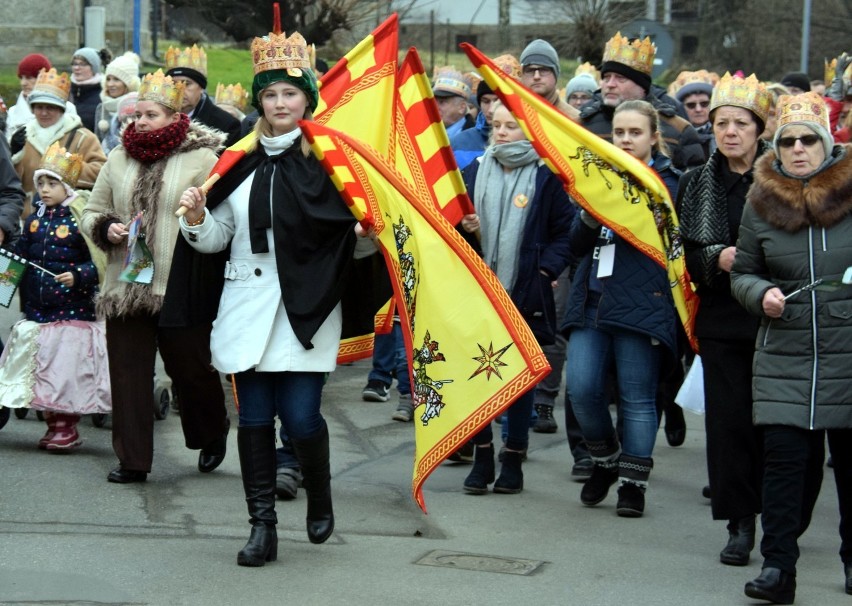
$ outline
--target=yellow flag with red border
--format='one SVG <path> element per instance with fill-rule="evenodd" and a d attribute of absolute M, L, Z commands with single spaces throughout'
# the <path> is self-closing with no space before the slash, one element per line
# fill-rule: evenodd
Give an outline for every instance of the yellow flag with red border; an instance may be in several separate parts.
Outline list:
<path fill-rule="evenodd" d="M 550 366 L 529 327 L 494 274 L 434 205 L 430 195 L 406 181 L 389 160 L 356 139 L 315 123 L 303 122 L 301 128 L 355 216 L 360 220 L 363 207 L 369 210 L 393 283 L 410 364 L 415 423 L 415 459 L 411 494 L 425 513 L 422 486 L 429 474 L 445 459 L 550 372 Z"/>
<path fill-rule="evenodd" d="M 512 113 L 540 156 L 550 169 L 560 177 L 572 198 L 597 219 L 666 270 L 676 308 L 683 326 L 693 348 L 698 349 L 693 327 L 699 299 L 692 288 L 686 267 L 680 227 L 668 190 L 656 174 L 649 166 L 569 119 L 539 96 L 508 76 L 487 57 L 474 47 L 465 43 L 460 46 L 488 84 Z"/>

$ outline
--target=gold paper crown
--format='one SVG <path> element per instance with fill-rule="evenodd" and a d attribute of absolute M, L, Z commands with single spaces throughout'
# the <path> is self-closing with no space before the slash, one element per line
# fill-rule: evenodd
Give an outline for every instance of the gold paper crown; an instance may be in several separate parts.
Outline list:
<path fill-rule="evenodd" d="M 287 70 L 290 76 L 297 77 L 301 76 L 301 69 L 311 69 L 311 53 L 303 36 L 295 31 L 289 38 L 282 33 L 270 32 L 267 36 L 255 38 L 252 43 L 251 49 L 254 66 L 254 74 L 272 70 Z"/>
<path fill-rule="evenodd" d="M 651 75 L 656 51 L 656 47 L 648 36 L 643 40 L 635 40 L 631 43 L 628 38 L 621 36 L 619 31 L 606 44 L 603 55 L 603 62 L 611 61 L 623 64 L 644 74 Z"/>
<path fill-rule="evenodd" d="M 138 101 L 148 100 L 157 102 L 175 111 L 181 111 L 185 87 L 184 81 L 175 81 L 169 76 L 165 76 L 162 70 L 158 69 L 155 73 L 146 75 L 143 79 L 138 94 Z"/>
<path fill-rule="evenodd" d="M 39 73 L 35 84 L 33 88 L 33 92 L 40 91 L 59 97 L 63 100 L 67 101 L 70 95 L 71 83 L 70 78 L 66 72 L 58 73 L 54 67 L 49 70 L 42 69 Z"/>
<path fill-rule="evenodd" d="M 836 70 L 837 60 L 835 57 L 831 62 L 825 61 L 824 79 L 826 86 L 830 86 L 836 75 Z M 848 86 L 852 80 L 852 63 L 847 67 L 843 76 Z"/>
<path fill-rule="evenodd" d="M 226 86 L 219 82 L 216 87 L 215 98 L 214 98 L 217 105 L 223 104 L 232 106 L 242 111 L 246 110 L 249 100 L 250 92 L 242 87 L 239 83 Z"/>
<path fill-rule="evenodd" d="M 828 110 L 823 99 L 816 93 L 810 91 L 797 95 L 783 95 L 779 98 L 776 110 L 778 116 L 778 128 L 790 123 L 807 122 L 817 123 L 825 128 L 827 133 L 831 132 Z"/>
<path fill-rule="evenodd" d="M 713 88 L 719 83 L 719 77 L 717 73 L 702 69 L 695 71 L 683 71 L 679 73 L 677 77 L 670 85 L 668 90 L 669 94 L 673 96 L 686 85 L 695 83 L 706 84 Z"/>
<path fill-rule="evenodd" d="M 597 69 L 589 62 L 585 62 L 585 63 L 578 65 L 575 71 L 574 75 L 575 77 L 585 73 L 588 74 L 594 78 L 596 82 L 600 83 L 601 79 L 601 72 Z"/>
<path fill-rule="evenodd" d="M 466 82 L 470 84 L 472 92 L 475 93 L 479 84 L 483 79 L 479 73 L 475 71 L 469 71 L 471 72 L 466 72 L 463 76 Z"/>
<path fill-rule="evenodd" d="M 759 81 L 753 73 L 745 79 L 726 72 L 714 89 L 710 106 L 710 112 L 721 106 L 731 106 L 740 107 L 752 111 L 765 123 L 769 114 L 773 101 L 772 96 L 764 84 Z"/>
<path fill-rule="evenodd" d="M 435 67 L 433 71 L 433 92 L 443 92 L 462 97 L 466 99 L 471 95 L 471 85 L 462 74 L 453 65 L 447 66 Z"/>
<path fill-rule="evenodd" d="M 504 54 L 493 59 L 493 62 L 505 73 L 514 79 L 520 81 L 522 70 L 519 60 L 511 54 Z"/>
<path fill-rule="evenodd" d="M 65 148 L 60 146 L 58 141 L 52 144 L 46 151 L 40 162 L 39 169 L 47 170 L 58 175 L 64 183 L 73 189 L 76 185 L 80 176 L 83 166 L 83 159 L 81 155 L 67 152 Z"/>
<path fill-rule="evenodd" d="M 182 50 L 172 47 L 167 50 L 165 56 L 165 65 L 166 71 L 181 67 L 192 69 L 207 77 L 207 57 L 205 51 L 195 44 L 190 48 L 190 46 Z"/>

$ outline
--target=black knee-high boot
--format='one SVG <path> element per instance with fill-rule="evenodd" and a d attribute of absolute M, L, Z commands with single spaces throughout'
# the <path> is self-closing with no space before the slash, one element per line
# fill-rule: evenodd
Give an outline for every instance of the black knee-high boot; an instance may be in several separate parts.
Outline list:
<path fill-rule="evenodd" d="M 332 534 L 334 527 L 330 480 L 329 443 L 328 427 L 324 425 L 322 429 L 315 435 L 305 439 L 290 439 L 300 463 L 303 476 L 302 484 L 307 494 L 307 509 L 306 522 L 308 538 L 312 543 L 319 544 L 325 542 Z"/>
<path fill-rule="evenodd" d="M 278 541 L 276 528 L 277 520 L 274 506 L 276 497 L 275 491 L 276 469 L 275 444 L 275 427 L 271 426 L 238 427 L 238 448 L 243 482 L 252 529 L 248 542 L 238 554 L 237 561 L 240 566 L 262 566 L 267 562 L 276 560 Z"/>

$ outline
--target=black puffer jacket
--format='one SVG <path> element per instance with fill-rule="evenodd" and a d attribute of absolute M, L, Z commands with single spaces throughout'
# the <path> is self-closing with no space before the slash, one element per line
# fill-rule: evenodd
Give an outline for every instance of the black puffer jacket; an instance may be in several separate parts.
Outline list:
<path fill-rule="evenodd" d="M 705 155 L 699 137 L 693 126 L 678 113 L 679 104 L 672 98 L 652 88 L 644 100 L 652 104 L 658 111 L 660 118 L 660 130 L 664 140 L 669 149 L 669 154 L 675 167 L 682 170 L 702 165 L 705 161 Z M 612 142 L 612 120 L 614 108 L 604 105 L 599 90 L 590 101 L 581 109 L 580 116 L 581 122 L 587 129 L 608 141 Z"/>
<path fill-rule="evenodd" d="M 95 117 L 97 108 L 101 102 L 100 95 L 102 88 L 101 82 L 90 84 L 76 84 L 72 83 L 71 90 L 70 101 L 74 103 L 77 113 L 80 117 L 84 127 L 90 131 L 96 132 Z"/>

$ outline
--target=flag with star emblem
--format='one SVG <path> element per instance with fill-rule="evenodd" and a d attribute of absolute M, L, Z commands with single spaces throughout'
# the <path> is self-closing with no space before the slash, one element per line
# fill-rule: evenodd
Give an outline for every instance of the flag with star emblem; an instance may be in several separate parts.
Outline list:
<path fill-rule="evenodd" d="M 392 280 L 410 365 L 415 427 L 415 458 L 411 494 L 425 512 L 422 485 L 430 473 L 443 461 L 551 371 L 548 362 L 531 331 L 495 275 L 434 205 L 431 194 L 406 180 L 389 159 L 354 138 L 315 123 L 302 122 L 301 129 L 359 222 L 367 216 L 372 222 Z"/>
<path fill-rule="evenodd" d="M 567 191 L 578 204 L 598 220 L 666 270 L 675 306 L 689 340 L 698 351 L 693 328 L 699 300 L 692 288 L 687 270 L 678 220 L 667 188 L 649 166 L 566 117 L 541 98 L 510 77 L 477 49 L 466 43 L 460 46 L 490 87 L 512 113 L 544 162 L 563 182 Z"/>

